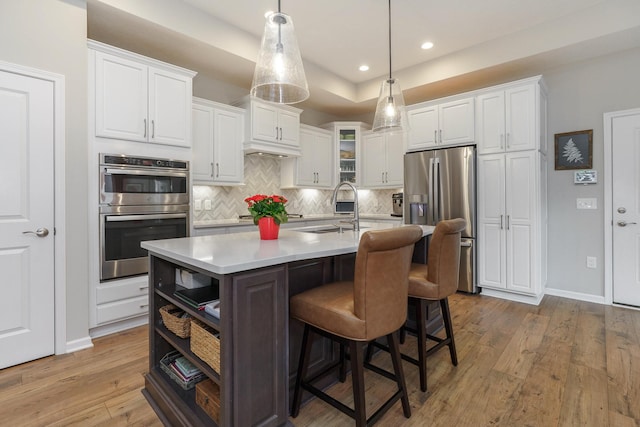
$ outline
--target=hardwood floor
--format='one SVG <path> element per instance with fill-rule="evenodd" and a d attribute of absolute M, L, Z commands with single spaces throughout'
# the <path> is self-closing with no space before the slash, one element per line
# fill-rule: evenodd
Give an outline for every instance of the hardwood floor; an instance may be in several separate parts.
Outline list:
<path fill-rule="evenodd" d="M 382 426 L 582 426 L 640 427 L 640 311 L 612 307 L 549 296 L 537 307 L 481 296 L 456 295 L 450 298 L 459 362 L 457 367 L 452 366 L 446 349 L 431 357 L 428 368 L 429 393 L 420 393 L 416 367 L 405 362 L 404 366 L 412 411 L 411 419 L 404 419 L 399 403 L 378 422 Z M 139 328 L 94 340 L 94 348 L 62 356 L 53 356 L 0 371 L 0 425 L 15 426 L 161 426 L 160 422 L 140 392 L 147 367 L 147 327 Z M 290 421 L 297 426 L 335 426 L 352 425 L 350 418 L 314 398 L 301 409 L 300 415 Z M 391 382 L 372 373 L 366 373 L 367 402 L 371 410 L 394 390 Z M 337 384 L 330 389 L 332 396 L 351 404 L 350 377 L 345 384 Z M 381 353 L 373 357 L 376 364 L 389 367 L 389 355 Z M 402 351 L 415 354 L 415 340 L 408 338 Z"/>

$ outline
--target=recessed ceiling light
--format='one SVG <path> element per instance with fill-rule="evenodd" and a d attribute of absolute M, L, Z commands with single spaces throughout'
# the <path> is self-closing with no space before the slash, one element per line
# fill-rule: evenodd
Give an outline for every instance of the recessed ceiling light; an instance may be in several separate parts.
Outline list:
<path fill-rule="evenodd" d="M 361 65 L 359 68 L 359 70 L 365 72 L 363 71 L 367 71 L 369 70 L 369 66 L 367 65 Z"/>
<path fill-rule="evenodd" d="M 430 49 L 435 45 L 432 42 L 428 41 L 426 42 L 424 42 L 421 46 L 422 49 L 426 50 Z"/>

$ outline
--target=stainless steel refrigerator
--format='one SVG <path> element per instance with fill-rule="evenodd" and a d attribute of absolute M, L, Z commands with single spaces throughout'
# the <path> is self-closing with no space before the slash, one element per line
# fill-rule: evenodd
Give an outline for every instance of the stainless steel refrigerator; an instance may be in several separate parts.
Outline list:
<path fill-rule="evenodd" d="M 476 230 L 476 153 L 474 145 L 410 153 L 404 156 L 404 223 L 434 225 L 441 220 L 460 218 L 466 219 L 467 225 L 462 234 L 461 249 L 459 290 L 470 293 L 478 292 L 476 276 L 475 248 Z"/>

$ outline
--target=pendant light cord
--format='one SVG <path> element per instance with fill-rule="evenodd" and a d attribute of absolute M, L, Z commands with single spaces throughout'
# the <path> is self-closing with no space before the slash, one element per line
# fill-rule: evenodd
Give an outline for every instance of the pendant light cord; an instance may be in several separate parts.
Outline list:
<path fill-rule="evenodd" d="M 388 7 L 389 11 L 388 16 L 389 23 L 388 21 L 389 35 L 388 34 L 389 41 L 389 80 L 392 80 L 392 67 L 391 46 L 391 0 L 389 0 L 388 3 Z"/>

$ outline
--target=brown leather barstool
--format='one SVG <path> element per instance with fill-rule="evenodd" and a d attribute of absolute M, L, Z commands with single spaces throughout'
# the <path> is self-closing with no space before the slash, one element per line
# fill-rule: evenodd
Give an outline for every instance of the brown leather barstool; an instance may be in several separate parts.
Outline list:
<path fill-rule="evenodd" d="M 415 303 L 416 329 L 418 348 L 418 361 L 403 354 L 403 359 L 419 366 L 420 386 L 423 392 L 427 391 L 426 358 L 445 346 L 449 347 L 451 359 L 454 366 L 458 364 L 449 306 L 448 297 L 457 291 L 459 279 L 460 253 L 461 232 L 465 229 L 466 221 L 461 218 L 439 221 L 429 242 L 427 264 L 412 264 L 409 275 L 409 301 Z M 426 333 L 426 307 L 430 301 L 439 301 L 440 305 L 446 334 L 446 338 L 437 337 Z M 437 341 L 436 345 L 426 349 L 427 339 Z"/>
<path fill-rule="evenodd" d="M 364 232 L 360 240 L 355 262 L 354 280 L 335 282 L 318 287 L 293 296 L 290 301 L 290 317 L 303 321 L 305 325 L 291 413 L 294 418 L 299 414 L 303 388 L 355 419 L 357 427 L 374 424 L 397 400 L 401 400 L 405 417 L 409 418 L 411 414 L 401 362 L 397 332 L 406 322 L 408 289 L 408 277 L 414 245 L 424 234 L 419 226 L 405 226 L 397 228 Z M 306 378 L 314 333 L 325 336 L 339 343 L 342 351 L 348 345 L 351 365 L 354 400 L 354 409 L 350 408 L 313 386 Z M 396 381 L 399 390 L 386 402 L 367 420 L 364 391 L 363 370 L 364 366 Z M 394 369 L 394 374 L 366 364 L 363 357 L 362 344 L 383 336 L 387 337 Z M 314 381 L 341 366 L 341 378 L 344 371 L 344 359 L 314 376 Z"/>

